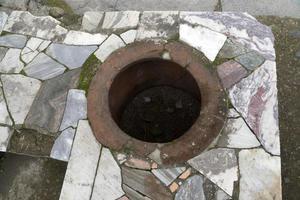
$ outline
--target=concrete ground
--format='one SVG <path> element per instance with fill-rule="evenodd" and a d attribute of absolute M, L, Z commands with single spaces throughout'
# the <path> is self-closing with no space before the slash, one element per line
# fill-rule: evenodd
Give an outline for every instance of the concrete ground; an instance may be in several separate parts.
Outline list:
<path fill-rule="evenodd" d="M 243 0 L 188 0 L 184 1 L 180 0 L 114 0 L 65 0 L 73 9 L 76 13 L 81 14 L 86 11 L 93 10 L 105 11 L 110 10 L 174 10 L 197 11 L 211 11 L 215 10 L 230 11 L 238 11 L 247 12 L 253 15 L 273 15 L 283 17 L 289 17 L 300 18 L 300 0 L 259 0 L 255 1 Z"/>

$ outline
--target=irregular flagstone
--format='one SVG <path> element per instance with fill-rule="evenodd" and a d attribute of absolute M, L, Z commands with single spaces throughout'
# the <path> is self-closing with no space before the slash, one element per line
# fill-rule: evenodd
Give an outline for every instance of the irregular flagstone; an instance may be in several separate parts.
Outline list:
<path fill-rule="evenodd" d="M 240 188 L 239 199 L 248 200 L 254 200 L 267 199 L 280 200 L 282 199 L 281 192 L 281 164 L 280 157 L 276 156 L 271 156 L 262 149 L 252 149 L 250 150 L 243 150 L 239 152 L 239 166 L 241 176 L 239 188 Z"/>
<path fill-rule="evenodd" d="M 3 73 L 18 73 L 23 69 L 24 65 L 20 60 L 20 58 L 21 50 L 19 49 L 10 48 L 6 53 L 4 57 L 0 63 L 0 72 Z"/>
<path fill-rule="evenodd" d="M 151 200 L 151 199 L 145 196 L 144 196 L 131 188 L 124 184 L 123 183 L 123 188 L 126 194 L 129 198 L 131 200 Z"/>
<path fill-rule="evenodd" d="M 11 0 L 5 1 L 7 0 L 1 0 L 1 6 L 13 9 L 20 10 L 25 10 L 29 1 L 30 0 Z"/>
<path fill-rule="evenodd" d="M 99 34 L 101 33 L 94 34 L 78 31 L 71 31 L 73 30 L 69 31 L 63 43 L 71 45 L 100 45 L 107 37 L 107 35 Z"/>
<path fill-rule="evenodd" d="M 118 36 L 114 34 L 111 34 L 108 39 L 101 45 L 95 53 L 95 55 L 100 61 L 104 62 L 109 55 L 114 51 L 120 48 L 125 46 L 124 42 Z"/>
<path fill-rule="evenodd" d="M 275 155 L 280 155 L 280 143 L 279 139 L 278 116 L 277 88 L 276 85 L 276 66 L 275 62 L 271 61 L 266 61 L 263 65 L 247 77 L 243 79 L 229 90 L 229 96 L 232 104 L 236 109 L 239 112 L 256 135 L 265 149 L 269 152 Z"/>
<path fill-rule="evenodd" d="M 25 117 L 26 117 L 38 91 L 39 91 L 41 84 L 42 83 L 38 80 L 21 75 L 1 75 L 1 78 L 3 85 L 4 94 L 6 98 L 8 107 L 11 115 L 15 123 L 15 124 L 20 125 L 24 123 Z"/>
<path fill-rule="evenodd" d="M 175 200 L 204 200 L 206 199 L 204 194 L 203 187 L 203 179 L 202 177 L 198 175 L 194 175 L 186 180 L 180 188 L 178 192 L 177 192 L 175 196 Z"/>
<path fill-rule="evenodd" d="M 58 132 L 61 122 L 66 104 L 67 96 L 69 90 L 77 87 L 79 80 L 80 72 L 79 68 L 68 72 L 55 78 L 48 80 L 43 83 L 37 96 L 29 112 L 25 122 L 25 127 L 37 130 L 42 133 L 49 134 Z"/>
<path fill-rule="evenodd" d="M 149 170 L 151 169 L 151 164 L 148 160 L 144 159 L 140 159 L 132 157 L 129 158 L 125 160 L 127 161 L 124 164 L 125 166 L 138 169 Z"/>
<path fill-rule="evenodd" d="M 7 22 L 4 28 L 4 31 L 21 34 L 28 35 L 45 39 L 55 41 L 61 41 L 65 36 L 68 30 L 60 26 L 60 22 L 57 20 L 49 16 L 44 16 L 38 17 L 34 16 L 28 12 L 26 11 L 13 11 L 8 18 Z"/>
<path fill-rule="evenodd" d="M 231 59 L 243 54 L 247 53 L 249 50 L 245 48 L 242 44 L 237 42 L 232 39 L 227 39 L 223 46 L 218 55 L 221 58 L 226 58 Z"/>
<path fill-rule="evenodd" d="M 60 130 L 63 130 L 69 127 L 71 127 L 76 128 L 79 120 L 86 119 L 87 117 L 87 100 L 85 95 L 85 91 L 76 89 L 70 89 L 68 93 L 65 111 L 64 110 L 64 115 L 60 126 Z"/>
<path fill-rule="evenodd" d="M 142 194 L 145 196 L 149 197 L 151 199 L 160 199 L 169 200 L 173 199 L 172 195 L 168 189 L 162 184 L 158 181 L 152 173 L 148 171 L 140 170 L 124 167 L 122 167 L 122 171 L 123 183 L 124 184 Z"/>
<path fill-rule="evenodd" d="M 232 200 L 232 198 L 217 186 L 208 179 L 204 179 L 203 190 L 204 190 L 205 198 L 207 200 Z"/>
<path fill-rule="evenodd" d="M 0 34 L 1 34 L 7 20 L 8 16 L 5 12 L 0 12 Z"/>
<path fill-rule="evenodd" d="M 248 74 L 246 69 L 244 68 L 238 63 L 232 60 L 231 60 L 222 64 L 217 67 L 217 72 L 220 79 L 224 88 L 229 88 L 246 76 Z"/>
<path fill-rule="evenodd" d="M 122 183 L 121 170 L 114 158 L 109 149 L 105 148 L 103 148 L 101 152 L 101 154 L 94 185 L 91 200 L 99 200 L 116 199 L 124 195 L 124 193 L 122 189 Z"/>
<path fill-rule="evenodd" d="M 105 15 L 104 20 L 102 25 L 102 29 L 112 29 L 114 30 L 119 29 L 123 29 L 134 28 L 138 26 L 140 12 L 136 11 L 116 11 L 112 12 L 106 12 Z"/>
<path fill-rule="evenodd" d="M 47 40 L 43 40 L 38 38 L 31 37 L 28 41 L 25 48 L 23 49 L 21 53 L 21 57 L 24 62 L 28 64 L 30 62 L 41 52 L 47 48 L 51 42 L 52 41 Z"/>
<path fill-rule="evenodd" d="M 190 165 L 201 173 L 231 196 L 233 191 L 234 182 L 238 180 L 238 174 L 237 159 L 235 154 L 235 150 L 231 149 L 223 148 L 218 148 L 216 149 L 212 149 L 201 154 L 195 157 L 188 161 Z"/>
<path fill-rule="evenodd" d="M 239 56 L 234 59 L 241 64 L 249 70 L 253 70 L 260 66 L 265 60 L 261 55 L 253 51 Z"/>
<path fill-rule="evenodd" d="M 0 126 L 0 152 L 5 152 L 7 151 L 7 147 L 9 143 L 9 141 L 13 133 L 13 129 L 9 127 L 6 127 Z"/>
<path fill-rule="evenodd" d="M 97 48 L 97 46 L 72 46 L 61 44 L 51 44 L 47 50 L 46 53 L 47 54 L 59 62 L 63 64 L 69 68 L 69 69 L 73 69 L 81 67 L 87 59 Z"/>
<path fill-rule="evenodd" d="M 124 41 L 126 44 L 129 44 L 134 42 L 136 38 L 137 30 L 129 30 L 125 32 L 120 35 L 120 36 Z"/>
<path fill-rule="evenodd" d="M 9 49 L 4 47 L 0 47 L 0 62 L 1 62 L 3 58 L 4 58 L 6 54 Z"/>
<path fill-rule="evenodd" d="M 240 114 L 233 108 L 232 108 L 228 110 L 227 117 L 230 118 L 236 118 L 240 117 Z"/>
<path fill-rule="evenodd" d="M 141 16 L 141 18 L 138 29 L 137 30 L 137 40 L 141 40 L 149 38 L 169 39 L 176 36 L 178 33 L 178 18 L 179 13 L 180 12 L 176 11 L 144 11 Z"/>
<path fill-rule="evenodd" d="M 81 29 L 85 31 L 92 32 L 98 31 L 97 30 L 97 29 L 104 15 L 104 12 L 88 11 L 84 13 L 82 21 L 82 27 Z"/>
<path fill-rule="evenodd" d="M 38 53 L 40 54 L 36 57 L 35 57 L 33 61 L 27 65 L 24 69 L 25 72 L 28 76 L 42 80 L 45 80 L 53 78 L 61 74 L 63 74 L 66 69 L 65 67 L 48 56 L 44 53 Z"/>
<path fill-rule="evenodd" d="M 96 140 L 94 136 L 87 120 L 81 120 L 79 122 L 74 141 L 65 177 L 60 196 L 59 200 L 89 200 L 91 196 L 94 179 L 96 174 L 97 166 L 100 154 L 101 146 Z"/>
<path fill-rule="evenodd" d="M 28 155 L 33 156 L 49 156 L 51 151 L 52 146 L 53 146 L 55 139 L 53 136 L 50 136 L 42 134 L 34 130 L 28 129 L 22 129 L 18 130 L 15 130 L 10 140 L 10 143 L 7 151 L 9 152 Z"/>
<path fill-rule="evenodd" d="M 271 60 L 275 60 L 274 37 L 271 28 L 258 22 L 255 18 L 246 13 L 228 12 L 180 12 L 180 19 L 184 22 L 195 25 L 199 25 L 207 27 L 212 30 L 225 34 L 234 38 L 238 42 L 244 45 L 248 48 L 257 51 L 261 54 L 266 58 Z"/>
<path fill-rule="evenodd" d="M 182 173 L 183 173 L 186 168 L 184 167 L 178 167 L 174 168 L 170 168 L 158 169 L 153 169 L 152 172 L 155 176 L 167 186 L 168 186 Z"/>
<path fill-rule="evenodd" d="M 217 55 L 224 44 L 227 38 L 225 35 L 200 26 L 193 27 L 189 25 L 185 24 L 181 24 L 179 30 L 179 34 L 180 40 L 195 48 L 200 51 L 204 53 L 204 54 L 209 60 L 214 61 Z"/>
<path fill-rule="evenodd" d="M 2 89 L 1 87 L 0 89 L 0 124 L 12 125 L 12 121 L 8 112 L 6 103 Z"/>
<path fill-rule="evenodd" d="M 19 49 L 24 47 L 25 46 L 27 41 L 27 37 L 23 35 L 11 34 L 7 35 L 5 35 L 0 37 L 0 46 L 8 47 L 13 48 L 19 48 Z"/>
<path fill-rule="evenodd" d="M 75 129 L 71 128 L 67 128 L 69 129 L 64 130 L 55 141 L 51 151 L 50 157 L 55 159 L 65 161 L 69 161 L 69 158 L 72 146 L 75 133 Z"/>
<path fill-rule="evenodd" d="M 260 144 L 254 134 L 249 128 L 242 118 L 239 118 L 235 119 L 228 119 L 220 137 L 217 145 L 220 147 L 241 148 L 251 148 L 260 146 Z"/>

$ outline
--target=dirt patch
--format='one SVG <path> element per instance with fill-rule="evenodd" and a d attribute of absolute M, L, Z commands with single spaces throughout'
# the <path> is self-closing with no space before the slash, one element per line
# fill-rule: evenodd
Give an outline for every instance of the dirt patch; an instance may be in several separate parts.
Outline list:
<path fill-rule="evenodd" d="M 24 156 L 6 153 L 6 154 L 0 153 L 0 199 L 11 200 L 52 200 L 59 199 L 60 191 L 62 186 L 65 173 L 67 167 L 67 163 L 46 158 L 36 158 L 28 156 Z"/>
<path fill-rule="evenodd" d="M 300 59 L 296 57 L 296 52 L 300 50 L 300 37 L 297 37 L 295 33 L 298 30 L 300 34 L 300 20 L 288 18 L 270 17 L 258 17 L 258 20 L 265 24 L 270 26 L 275 36 L 275 43 L 277 67 L 278 83 L 279 113 L 279 122 L 281 138 L 281 148 L 282 170 L 283 199 L 294 200 L 300 199 L 299 189 L 300 187 L 300 148 L 299 144 L 300 138 L 300 84 Z"/>

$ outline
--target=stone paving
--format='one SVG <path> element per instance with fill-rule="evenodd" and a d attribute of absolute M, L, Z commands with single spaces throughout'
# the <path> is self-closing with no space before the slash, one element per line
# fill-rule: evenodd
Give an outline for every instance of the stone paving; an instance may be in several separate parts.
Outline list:
<path fill-rule="evenodd" d="M 82 31 L 68 30 L 60 25 L 60 22 L 49 16 L 43 17 L 34 16 L 27 11 L 13 11 L 10 15 L 0 12 L 0 59 L 1 80 L 0 101 L 0 150 L 4 152 L 13 152 L 30 155 L 49 157 L 67 162 L 68 166 L 60 196 L 60 200 L 69 200 L 102 199 L 106 200 L 121 199 L 174 199 L 178 200 L 195 199 L 239 199 L 244 200 L 281 199 L 281 175 L 280 148 L 278 122 L 276 65 L 275 61 L 274 38 L 270 28 L 260 23 L 247 13 L 217 12 L 179 12 L 175 11 L 145 12 L 130 11 L 118 12 L 88 12 L 83 16 Z M 161 165 L 159 152 L 154 152 L 146 158 L 136 158 L 131 155 L 115 152 L 97 142 L 87 119 L 87 108 L 86 91 L 78 89 L 82 66 L 93 55 L 102 63 L 115 51 L 133 42 L 143 40 L 151 40 L 165 44 L 169 41 L 177 40 L 190 46 L 200 53 L 204 54 L 211 63 L 211 67 L 216 67 L 218 75 L 231 103 L 227 121 L 219 137 L 202 153 L 186 162 L 171 166 Z M 163 54 L 162 59 L 174 59 L 169 54 Z"/>

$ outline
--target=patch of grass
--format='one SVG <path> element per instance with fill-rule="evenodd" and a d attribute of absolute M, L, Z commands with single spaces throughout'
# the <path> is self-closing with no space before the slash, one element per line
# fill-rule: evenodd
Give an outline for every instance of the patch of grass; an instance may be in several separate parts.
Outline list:
<path fill-rule="evenodd" d="M 86 91 L 86 95 L 87 94 L 90 83 L 92 79 L 96 73 L 101 63 L 93 53 L 87 60 L 84 64 L 82 68 L 82 70 L 80 76 L 80 80 L 78 88 Z"/>

